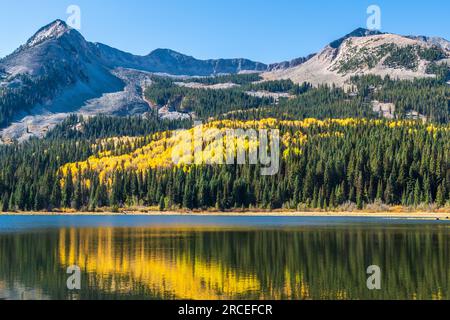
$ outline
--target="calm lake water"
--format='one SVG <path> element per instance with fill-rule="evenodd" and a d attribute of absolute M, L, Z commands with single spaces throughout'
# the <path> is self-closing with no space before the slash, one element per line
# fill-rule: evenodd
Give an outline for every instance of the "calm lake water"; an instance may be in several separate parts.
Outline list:
<path fill-rule="evenodd" d="M 450 299 L 450 223 L 443 221 L 423 221 L 356 218 L 226 217 L 131 217 L 115 216 L 108 217 L 0 216 L 0 299 Z M 76 265 L 81 268 L 81 291 L 69 291 L 66 286 L 68 266 Z M 366 268 L 371 265 L 378 265 L 381 269 L 381 290 L 368 291 Z"/>

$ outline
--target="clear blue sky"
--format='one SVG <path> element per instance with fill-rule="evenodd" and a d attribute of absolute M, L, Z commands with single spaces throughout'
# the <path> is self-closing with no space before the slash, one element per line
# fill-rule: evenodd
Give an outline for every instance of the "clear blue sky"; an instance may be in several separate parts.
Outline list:
<path fill-rule="evenodd" d="M 37 29 L 58 18 L 67 20 L 66 10 L 69 5 L 76 4 L 81 8 L 82 18 L 82 33 L 87 40 L 103 43 L 136 54 L 147 54 L 155 48 L 168 48 L 200 58 L 224 58 L 243 57 L 267 63 L 280 61 L 302 56 L 315 52 L 331 41 L 361 26 L 365 27 L 367 18 L 366 10 L 369 5 L 376 4 L 382 8 L 382 31 L 404 34 L 438 35 L 450 39 L 450 1 L 446 0 L 408 1 L 402 0 L 262 0 L 70 0 L 0 0 L 0 58 L 10 53 L 29 38 Z"/>

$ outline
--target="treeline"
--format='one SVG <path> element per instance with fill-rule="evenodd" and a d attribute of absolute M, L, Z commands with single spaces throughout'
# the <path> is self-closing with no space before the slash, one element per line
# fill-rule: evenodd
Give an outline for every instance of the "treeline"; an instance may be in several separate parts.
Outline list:
<path fill-rule="evenodd" d="M 435 78 L 408 80 L 394 80 L 387 76 L 384 78 L 372 75 L 351 77 L 354 89 L 349 91 L 335 86 L 324 85 L 314 88 L 309 83 L 295 84 L 290 80 L 283 80 L 248 83 L 244 85 L 224 90 L 216 90 L 196 89 L 177 86 L 171 79 L 157 78 L 154 84 L 146 90 L 147 98 L 160 106 L 168 105 L 180 112 L 194 112 L 199 119 L 204 120 L 227 117 L 249 119 L 255 116 L 259 118 L 272 117 L 283 119 L 301 119 L 309 117 L 320 118 L 327 118 L 364 117 L 368 118 L 379 117 L 378 113 L 374 112 L 372 104 L 374 100 L 395 105 L 395 118 L 404 119 L 414 117 L 422 117 L 430 122 L 447 123 L 450 119 L 450 87 L 446 82 L 448 78 L 449 70 L 447 65 L 434 65 Z M 283 92 L 292 94 L 290 99 L 281 99 L 275 108 L 276 101 L 271 98 L 261 98 L 248 95 L 246 91 L 267 91 L 277 93 Z"/>
<path fill-rule="evenodd" d="M 145 93 L 147 98 L 160 106 L 168 105 L 180 112 L 195 112 L 197 119 L 206 120 L 213 118 L 223 119 L 221 118 L 245 119 L 273 117 L 281 119 L 301 119 L 310 117 L 319 118 L 378 117 L 372 110 L 371 104 L 360 97 L 346 93 L 343 89 L 333 86 L 324 85 L 314 89 L 309 83 L 295 84 L 290 80 L 280 80 L 249 84 L 239 87 L 223 90 L 213 90 L 186 88 L 175 85 L 171 79 L 155 79 L 154 84 L 146 89 Z M 290 93 L 293 97 L 289 99 L 281 99 L 275 108 L 275 100 L 271 98 L 261 98 L 248 95 L 246 91 L 261 91 Z"/>
<path fill-rule="evenodd" d="M 45 141 L 62 140 L 87 140 L 92 141 L 103 138 L 128 136 L 132 137 L 145 136 L 158 132 L 178 129 L 189 128 L 193 125 L 191 120 L 180 120 L 174 121 L 159 119 L 155 112 L 151 111 L 143 116 L 115 117 L 102 115 L 86 118 L 76 115 L 71 115 L 47 134 Z"/>
<path fill-rule="evenodd" d="M 179 208 L 198 209 L 216 208 L 220 210 L 243 208 L 275 209 L 280 208 L 298 209 L 313 208 L 331 209 L 351 203 L 357 208 L 361 209 L 370 204 L 379 202 L 390 205 L 418 206 L 422 204 L 442 206 L 450 204 L 450 132 L 447 127 L 430 127 L 420 124 L 408 125 L 368 122 L 355 125 L 333 125 L 330 130 L 339 134 L 328 134 L 316 125 L 301 130 L 309 138 L 302 148 L 301 153 L 282 150 L 283 156 L 278 174 L 274 176 L 260 176 L 260 165 L 203 165 L 187 167 L 138 171 L 117 167 L 110 183 L 104 183 L 95 170 L 87 170 L 84 174 L 67 172 L 66 177 L 59 169 L 63 164 L 86 159 L 96 152 L 90 144 L 81 139 L 64 142 L 57 139 L 40 143 L 30 142 L 24 150 L 19 147 L 8 152 L 1 151 L 0 189 L 2 210 L 48 210 L 71 207 L 75 210 L 92 210 L 103 207 L 115 208 L 138 205 L 156 207 L 162 210 Z M 293 137 L 296 130 L 285 127 L 282 132 L 291 131 Z"/>
<path fill-rule="evenodd" d="M 368 204 L 378 202 L 390 205 L 417 206 L 421 204 L 444 206 L 449 201 L 450 179 L 450 143 L 448 130 L 431 132 L 421 125 L 413 128 L 381 126 L 368 124 L 338 128 L 344 137 L 330 135 L 326 138 L 312 134 L 317 128 L 306 129 L 306 134 L 310 137 L 301 154 L 290 153 L 282 160 L 280 172 L 273 177 L 261 177 L 259 166 L 196 166 L 187 171 L 183 168 L 140 172 L 117 170 L 110 189 L 100 183 L 96 172 L 91 172 L 85 177 L 73 177 L 76 183 L 63 189 L 67 199 L 76 194 L 73 209 L 87 208 L 94 209 L 96 205 L 123 206 L 141 205 L 157 206 L 161 209 L 188 208 L 204 209 L 214 207 L 218 209 L 249 208 L 274 209 L 281 208 L 318 208 L 329 209 L 353 202 L 356 208 L 362 209 Z M 83 178 L 88 178 L 94 187 L 88 195 L 82 184 Z"/>
<path fill-rule="evenodd" d="M 329 118 L 349 118 L 353 117 L 374 118 L 378 117 L 377 113 L 373 112 L 371 104 L 358 96 L 353 96 L 347 93 L 343 89 L 333 86 L 324 85 L 312 89 L 308 83 L 300 87 L 307 89 L 303 93 L 288 99 L 281 99 L 276 107 L 261 107 L 257 109 L 243 110 L 226 115 L 226 118 L 247 120 L 250 119 L 261 119 L 271 117 L 281 119 L 298 120 L 308 118 L 326 119 Z"/>
<path fill-rule="evenodd" d="M 27 210 L 42 209 L 48 206 L 53 191 L 58 183 L 57 172 L 62 165 L 88 158 L 92 156 L 105 148 L 97 144 L 98 139 L 103 138 L 115 137 L 119 134 L 133 136 L 137 134 L 150 135 L 157 132 L 182 128 L 190 127 L 191 123 L 187 121 L 178 121 L 174 122 L 159 120 L 153 114 L 147 118 L 141 117 L 124 118 L 101 116 L 85 118 L 73 115 L 67 119 L 48 134 L 46 138 L 42 139 L 33 138 L 21 144 L 17 144 L 0 146 L 0 201 L 3 211 L 16 209 Z M 115 145 L 116 152 L 129 152 L 131 147 L 124 145 Z M 135 148 L 145 144 L 148 140 L 136 140 Z"/>
<path fill-rule="evenodd" d="M 210 85 L 225 83 L 232 83 L 240 85 L 248 84 L 254 82 L 262 80 L 260 74 L 256 73 L 249 73 L 247 74 L 238 74 L 222 75 L 210 77 L 197 77 L 189 78 L 184 82 L 195 82 Z"/>
<path fill-rule="evenodd" d="M 313 87 L 310 83 L 296 84 L 291 80 L 274 80 L 272 81 L 265 81 L 256 83 L 248 84 L 245 88 L 246 91 L 266 91 L 276 93 L 288 93 L 292 95 L 299 95 L 304 93 Z"/>
<path fill-rule="evenodd" d="M 411 70 L 417 70 L 419 61 L 418 62 L 418 58 L 429 62 L 433 62 L 444 59 L 448 56 L 447 55 L 444 50 L 436 46 L 429 47 L 424 47 L 416 45 L 409 45 L 402 47 L 393 45 L 389 50 L 390 54 L 385 60 L 383 64 L 391 68 L 405 68 Z"/>
<path fill-rule="evenodd" d="M 408 115 L 412 110 L 422 115 L 429 121 L 443 123 L 448 123 L 450 118 L 450 87 L 442 78 L 418 79 L 413 81 L 403 80 L 394 80 L 389 77 L 382 78 L 378 76 L 365 76 L 361 77 L 356 77 L 352 78 L 352 82 L 357 86 L 357 92 L 360 97 L 368 102 L 375 100 L 387 103 L 395 103 L 395 116 L 401 119 L 407 118 Z"/>
<path fill-rule="evenodd" d="M 162 107 L 168 105 L 177 111 L 182 112 L 195 112 L 197 118 L 206 120 L 213 117 L 235 110 L 244 110 L 263 106 L 272 105 L 274 101 L 270 98 L 261 98 L 248 95 L 240 88 L 234 88 L 222 90 L 210 90 L 189 88 L 176 85 L 172 80 L 166 79 L 157 79 L 154 84 L 145 90 L 145 95 L 147 99 Z"/>

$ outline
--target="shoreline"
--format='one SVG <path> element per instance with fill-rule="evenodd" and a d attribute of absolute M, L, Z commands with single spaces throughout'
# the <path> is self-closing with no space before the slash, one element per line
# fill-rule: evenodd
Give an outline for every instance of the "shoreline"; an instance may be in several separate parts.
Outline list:
<path fill-rule="evenodd" d="M 0 213 L 0 217 L 5 216 L 93 216 L 164 216 L 171 217 L 175 216 L 210 217 L 328 217 L 333 218 L 337 217 L 348 218 L 384 218 L 403 219 L 450 220 L 450 212 L 282 212 L 262 212 L 258 211 L 238 212 L 176 212 L 164 212 L 152 211 L 148 212 L 130 211 L 118 212 L 120 213 L 108 212 L 83 212 L 75 213 L 53 212 L 22 212 Z"/>

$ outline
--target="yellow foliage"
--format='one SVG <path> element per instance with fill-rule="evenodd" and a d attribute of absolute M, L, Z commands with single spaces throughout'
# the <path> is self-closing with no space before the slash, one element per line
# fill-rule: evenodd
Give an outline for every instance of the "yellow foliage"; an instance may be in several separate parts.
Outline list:
<path fill-rule="evenodd" d="M 316 136 L 322 139 L 335 137 L 344 138 L 344 133 L 335 130 L 339 127 L 352 127 L 362 125 L 386 126 L 390 128 L 405 127 L 412 127 L 407 131 L 411 134 L 415 132 L 416 121 L 408 120 L 402 120 L 388 121 L 376 119 L 371 120 L 356 118 L 317 120 L 313 118 L 301 120 L 279 120 L 272 118 L 267 119 L 243 121 L 235 120 L 227 120 L 213 121 L 188 130 L 160 132 L 148 137 L 122 137 L 105 139 L 97 141 L 95 146 L 101 149 L 99 153 L 84 161 L 66 164 L 60 169 L 63 177 L 67 176 L 70 169 L 74 182 L 79 173 L 84 174 L 91 171 L 99 173 L 100 182 L 111 186 L 114 172 L 119 171 L 131 171 L 141 172 L 151 169 L 159 168 L 182 167 L 185 172 L 190 171 L 190 164 L 217 164 L 226 163 L 226 159 L 235 158 L 238 151 L 258 150 L 259 144 L 256 130 L 285 129 L 280 137 L 283 149 L 282 154 L 285 159 L 293 154 L 298 156 L 302 154 L 302 148 L 307 142 L 309 137 L 304 133 L 306 128 L 319 128 Z M 120 155 L 113 155 L 112 150 L 103 150 L 109 146 L 115 148 L 122 144 L 132 145 L 133 152 Z M 438 127 L 430 124 L 426 129 L 430 134 L 435 134 L 440 130 L 448 131 L 450 127 Z M 146 141 L 151 142 L 137 149 L 137 144 L 142 145 Z M 90 181 L 85 181 L 86 188 L 90 188 Z M 62 187 L 65 181 L 61 181 Z M 233 135 L 229 134 L 233 131 Z"/>

